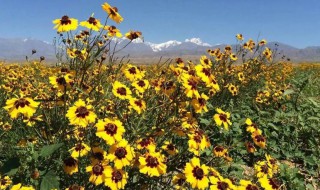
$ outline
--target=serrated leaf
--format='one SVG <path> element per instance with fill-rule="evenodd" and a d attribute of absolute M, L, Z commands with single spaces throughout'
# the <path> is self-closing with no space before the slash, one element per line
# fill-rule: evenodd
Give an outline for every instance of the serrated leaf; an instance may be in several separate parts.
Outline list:
<path fill-rule="evenodd" d="M 43 177 L 41 182 L 40 189 L 46 190 L 57 189 L 59 188 L 59 181 L 58 181 L 59 179 L 53 171 L 49 171 L 49 173 L 48 171 L 44 177 Z"/>
<path fill-rule="evenodd" d="M 52 154 L 58 149 L 65 144 L 63 143 L 60 143 L 56 144 L 43 146 L 40 152 L 40 156 L 45 157 L 50 156 Z"/>
<path fill-rule="evenodd" d="M 15 174 L 17 172 L 20 165 L 20 163 L 19 158 L 10 158 L 5 162 L 4 162 L 3 166 L 0 171 L 0 173 L 1 173 L 11 176 Z"/>

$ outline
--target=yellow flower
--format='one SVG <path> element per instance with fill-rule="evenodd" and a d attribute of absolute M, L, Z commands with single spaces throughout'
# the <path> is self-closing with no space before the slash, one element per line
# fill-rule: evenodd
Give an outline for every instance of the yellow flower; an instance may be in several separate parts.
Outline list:
<path fill-rule="evenodd" d="M 192 187 L 193 188 L 204 189 L 208 187 L 209 185 L 209 180 L 207 176 L 209 172 L 209 167 L 203 164 L 204 165 L 200 165 L 200 161 L 199 158 L 193 157 L 190 162 L 186 164 L 184 171 L 184 173 L 186 177 L 186 181 L 190 183 Z"/>
<path fill-rule="evenodd" d="M 179 152 L 177 148 L 176 149 L 175 145 L 168 141 L 165 141 L 163 146 L 161 148 L 166 151 L 169 155 L 174 155 L 178 153 Z"/>
<path fill-rule="evenodd" d="M 185 93 L 187 97 L 192 98 L 199 98 L 200 96 L 199 91 L 198 93 L 197 87 L 200 81 L 199 82 L 199 78 L 188 74 L 183 74 L 182 77 L 183 82 L 182 84 L 185 88 Z"/>
<path fill-rule="evenodd" d="M 183 173 L 179 173 L 175 175 L 174 175 L 172 180 L 173 186 L 174 184 L 175 189 L 182 190 L 188 189 L 186 187 L 186 178 L 184 174 Z"/>
<path fill-rule="evenodd" d="M 266 138 L 257 131 L 256 131 L 252 133 L 251 136 L 255 144 L 261 148 L 265 148 L 266 144 Z"/>
<path fill-rule="evenodd" d="M 256 149 L 253 143 L 249 142 L 245 142 L 245 145 L 248 153 L 253 153 L 257 150 Z"/>
<path fill-rule="evenodd" d="M 17 184 L 12 186 L 10 190 L 36 190 L 31 186 L 22 186 L 22 184 L 20 183 Z"/>
<path fill-rule="evenodd" d="M 259 42 L 259 46 L 261 46 L 266 45 L 267 41 L 264 39 L 263 39 Z"/>
<path fill-rule="evenodd" d="M 107 167 L 105 173 L 106 178 L 105 179 L 105 186 L 108 186 L 111 190 L 115 190 L 124 189 L 125 185 L 126 185 L 128 176 L 127 172 L 124 171 L 120 169 L 114 169 L 110 167 Z"/>
<path fill-rule="evenodd" d="M 134 82 L 133 81 L 132 86 L 135 87 L 138 91 L 140 93 L 144 93 L 146 89 L 147 90 L 149 88 L 149 84 L 148 80 L 138 80 Z"/>
<path fill-rule="evenodd" d="M 206 83 L 208 85 L 210 85 L 212 81 L 213 79 L 214 81 L 214 77 L 211 73 L 211 68 L 207 66 L 205 66 L 198 64 L 200 65 L 195 66 L 196 73 L 198 77 L 200 77 L 202 81 Z"/>
<path fill-rule="evenodd" d="M 74 173 L 78 172 L 78 162 L 75 158 L 71 157 L 69 157 L 65 159 L 64 162 L 63 168 L 66 173 L 70 175 L 72 175 Z"/>
<path fill-rule="evenodd" d="M 268 164 L 270 164 L 272 168 L 272 170 L 274 173 L 278 172 L 279 166 L 279 165 L 278 161 L 270 156 L 271 155 L 265 154 L 265 156 L 267 160 Z"/>
<path fill-rule="evenodd" d="M 78 125 L 82 127 L 87 127 L 88 124 L 96 122 L 95 121 L 97 116 L 96 115 L 93 111 L 93 109 L 92 105 L 86 105 L 86 103 L 82 100 L 80 99 L 76 102 L 75 102 L 74 106 L 70 107 L 66 115 L 68 118 L 71 125 Z"/>
<path fill-rule="evenodd" d="M 107 157 L 107 155 L 106 150 L 105 152 L 102 148 L 98 147 L 93 147 L 92 150 L 90 159 L 92 164 L 94 164 L 105 161 Z"/>
<path fill-rule="evenodd" d="M 235 190 L 237 189 L 235 185 L 233 184 L 232 183 L 230 179 L 224 178 L 221 176 L 218 177 L 212 176 L 209 177 L 211 185 L 210 186 L 210 190 L 222 190 L 220 189 L 227 190 Z"/>
<path fill-rule="evenodd" d="M 225 112 L 223 111 L 219 108 L 216 109 L 216 110 L 218 113 L 214 115 L 213 119 L 214 119 L 217 125 L 220 126 L 223 124 L 224 128 L 227 130 L 229 130 L 229 126 L 233 125 L 232 124 L 230 120 L 229 121 L 230 116 L 230 113 L 229 112 Z"/>
<path fill-rule="evenodd" d="M 138 114 L 141 114 L 143 110 L 144 111 L 146 109 L 146 105 L 145 101 L 134 98 L 130 98 L 129 100 L 130 106 L 131 104 L 130 108 L 132 108 L 136 111 L 137 111 Z"/>
<path fill-rule="evenodd" d="M 272 59 L 272 52 L 267 46 L 263 52 L 263 54 L 268 60 L 269 61 L 273 60 Z"/>
<path fill-rule="evenodd" d="M 255 163 L 254 167 L 255 171 L 257 177 L 260 178 L 265 177 L 263 176 L 271 177 L 273 176 L 272 165 L 265 161 L 257 161 L 259 162 Z"/>
<path fill-rule="evenodd" d="M 125 75 L 125 77 L 131 81 L 138 80 L 142 79 L 144 76 L 144 72 L 139 69 L 137 69 L 139 68 L 130 64 L 129 64 L 122 70 Z"/>
<path fill-rule="evenodd" d="M 238 59 L 236 55 L 233 53 L 230 54 L 230 59 L 234 61 L 236 61 Z"/>
<path fill-rule="evenodd" d="M 116 7 L 112 7 L 107 3 L 106 3 L 102 4 L 102 6 L 103 10 L 107 12 L 110 18 L 117 23 L 121 23 L 123 20 L 122 16 L 118 13 L 118 9 Z"/>
<path fill-rule="evenodd" d="M 189 137 L 188 144 L 189 148 L 188 149 L 189 151 L 194 153 L 195 155 L 199 156 L 200 152 L 206 148 L 210 147 L 210 142 L 202 131 L 196 131 L 193 133 L 188 135 Z"/>
<path fill-rule="evenodd" d="M 132 160 L 133 160 L 134 154 L 134 150 L 130 145 L 129 146 L 127 141 L 123 139 L 123 140 L 115 144 L 110 147 L 108 156 L 107 157 L 109 160 L 114 162 L 114 164 L 115 168 L 120 169 L 121 169 L 126 166 L 130 165 Z"/>
<path fill-rule="evenodd" d="M 206 105 L 206 101 L 210 98 L 203 93 L 200 95 L 202 96 L 196 99 L 193 99 L 191 103 L 193 107 L 194 108 L 196 113 L 203 113 L 208 112 L 207 106 Z"/>
<path fill-rule="evenodd" d="M 54 23 L 55 25 L 54 29 L 57 29 L 58 32 L 67 32 L 72 30 L 76 30 L 78 26 L 78 20 L 77 20 L 73 18 L 69 18 L 69 17 L 65 15 L 66 16 L 64 16 L 60 19 L 56 19 L 53 21 L 53 25 Z"/>
<path fill-rule="evenodd" d="M 239 82 L 240 80 L 241 82 L 244 81 L 245 77 L 244 79 L 244 75 L 243 72 L 240 72 L 236 75 L 238 75 Z"/>
<path fill-rule="evenodd" d="M 249 190 L 247 189 L 252 190 L 259 190 L 258 186 L 254 184 L 250 181 L 244 180 L 240 180 L 240 186 L 238 186 L 238 190 Z"/>
<path fill-rule="evenodd" d="M 132 92 L 131 91 L 128 87 L 121 83 L 117 81 L 115 81 L 113 85 L 113 87 L 112 91 L 115 96 L 123 100 L 126 99 L 130 99 L 131 97 Z"/>
<path fill-rule="evenodd" d="M 267 190 L 279 190 L 281 186 L 281 182 L 278 180 L 274 178 L 269 178 L 266 176 L 262 176 L 264 177 L 259 178 L 259 183 L 262 185 L 260 186 Z"/>
<path fill-rule="evenodd" d="M 113 169 L 109 166 L 108 166 L 106 162 L 98 162 L 100 163 L 96 163 L 90 166 L 87 166 L 85 171 L 90 173 L 89 181 L 94 184 L 97 185 L 102 184 L 106 179 L 106 173 L 108 169 Z"/>
<path fill-rule="evenodd" d="M 52 84 L 54 88 L 56 88 L 60 90 L 61 92 L 65 92 L 65 90 L 70 89 L 73 85 L 74 83 L 72 74 L 69 74 L 69 73 L 63 76 L 59 77 L 54 76 L 50 77 L 49 78 L 50 84 Z"/>
<path fill-rule="evenodd" d="M 141 37 L 142 33 L 139 31 L 130 31 L 125 34 L 126 38 L 127 38 L 132 41 L 133 40 Z"/>
<path fill-rule="evenodd" d="M 213 152 L 216 157 L 224 157 L 225 155 L 228 151 L 227 149 L 222 146 L 219 145 L 219 146 L 214 147 Z"/>
<path fill-rule="evenodd" d="M 119 38 L 123 37 L 122 36 L 122 35 L 119 29 L 118 29 L 114 26 L 105 26 L 104 29 L 107 30 L 108 30 L 108 35 L 109 37 L 113 37 L 115 36 Z"/>
<path fill-rule="evenodd" d="M 139 164 L 140 162 L 139 169 L 140 173 L 146 174 L 149 176 L 155 176 L 159 177 L 161 175 L 166 173 L 167 166 L 164 163 L 164 156 L 162 155 L 158 152 L 152 151 L 150 151 L 144 155 L 139 157 Z"/>
<path fill-rule="evenodd" d="M 83 156 L 87 155 L 90 150 L 90 147 L 84 143 L 82 142 L 80 142 L 76 144 L 75 147 L 71 148 L 69 151 L 71 152 L 71 156 L 74 158 L 82 157 Z"/>
<path fill-rule="evenodd" d="M 242 34 L 237 34 L 236 37 L 239 41 L 242 41 L 244 39 Z"/>
<path fill-rule="evenodd" d="M 138 139 L 136 143 L 137 143 L 137 148 L 138 150 L 145 149 L 150 150 L 148 151 L 153 151 L 155 150 L 155 146 L 156 146 L 153 138 L 149 137 L 145 137 L 147 138 Z"/>
<path fill-rule="evenodd" d="M 95 18 L 91 16 L 87 21 L 84 21 L 80 22 L 80 25 L 87 28 L 91 30 L 97 31 L 101 30 L 99 29 L 103 27 L 103 26 L 98 19 Z"/>
<path fill-rule="evenodd" d="M 247 118 L 245 122 L 248 126 L 247 125 L 246 131 L 251 133 L 251 134 L 255 132 L 259 133 L 257 134 L 262 134 L 262 131 L 259 129 L 258 128 L 257 124 L 252 122 L 253 121 L 249 118 Z"/>
<path fill-rule="evenodd" d="M 3 108 L 8 111 L 10 115 L 10 117 L 14 119 L 17 118 L 19 113 L 23 114 L 24 116 L 28 118 L 32 117 L 40 103 L 38 102 L 33 101 L 31 98 L 24 97 L 20 98 L 13 98 L 6 101 L 6 106 Z"/>
<path fill-rule="evenodd" d="M 112 120 L 107 118 L 103 120 L 99 120 L 97 124 L 96 125 L 97 129 L 96 136 L 97 136 L 105 140 L 108 145 L 112 145 L 122 140 L 122 136 L 125 131 L 121 121 L 116 119 Z"/>
<path fill-rule="evenodd" d="M 0 176 L 0 188 L 1 190 L 8 189 L 6 188 L 12 184 L 12 181 L 9 176 Z"/>
<path fill-rule="evenodd" d="M 212 65 L 212 61 L 204 55 L 205 56 L 201 56 L 200 61 L 201 65 L 206 66 L 207 68 L 207 66 L 211 67 Z"/>
<path fill-rule="evenodd" d="M 235 85 L 231 84 L 228 84 L 228 88 L 229 92 L 233 95 L 231 96 L 236 96 L 238 93 L 238 89 Z"/>

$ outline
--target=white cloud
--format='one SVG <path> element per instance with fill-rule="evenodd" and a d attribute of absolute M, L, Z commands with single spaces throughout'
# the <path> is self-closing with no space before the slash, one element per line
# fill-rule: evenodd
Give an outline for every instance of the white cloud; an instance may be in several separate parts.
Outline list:
<path fill-rule="evenodd" d="M 192 38 L 190 39 L 186 39 L 185 42 L 189 42 L 194 43 L 201 46 L 212 46 L 210 44 L 202 42 L 203 41 L 199 38 Z"/>

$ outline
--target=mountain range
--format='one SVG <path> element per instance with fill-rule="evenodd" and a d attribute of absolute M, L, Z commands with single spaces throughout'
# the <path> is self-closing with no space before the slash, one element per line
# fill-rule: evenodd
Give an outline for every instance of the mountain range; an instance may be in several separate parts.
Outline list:
<path fill-rule="evenodd" d="M 205 55 L 208 49 L 213 49 L 218 48 L 222 49 L 228 44 L 221 44 L 211 45 L 202 41 L 198 38 L 191 38 L 184 41 L 171 40 L 163 43 L 159 43 L 145 42 L 141 39 L 136 39 L 130 44 L 115 56 L 121 57 L 125 56 L 133 62 L 140 63 L 152 63 L 157 62 L 161 58 L 167 59 L 180 57 L 185 59 L 194 60 L 199 60 L 200 55 Z M 44 56 L 48 60 L 53 62 L 56 60 L 55 55 L 55 49 L 52 43 L 47 42 L 35 39 L 28 38 L 24 39 L 20 38 L 16 38 L 10 39 L 0 38 L 0 60 L 9 61 L 9 62 L 26 60 L 25 59 L 27 55 L 31 59 L 35 59 Z M 279 56 L 276 57 L 281 57 L 284 55 L 292 61 L 295 62 L 311 62 L 320 61 L 320 46 L 314 46 L 301 49 L 279 42 L 270 42 L 266 45 L 272 49 L 277 47 Z M 128 40 L 124 38 L 119 39 L 114 39 L 112 44 L 118 43 L 117 48 L 121 48 L 127 44 Z M 33 55 L 30 54 L 34 48 L 38 52 Z M 230 45 L 235 48 L 237 45 Z"/>

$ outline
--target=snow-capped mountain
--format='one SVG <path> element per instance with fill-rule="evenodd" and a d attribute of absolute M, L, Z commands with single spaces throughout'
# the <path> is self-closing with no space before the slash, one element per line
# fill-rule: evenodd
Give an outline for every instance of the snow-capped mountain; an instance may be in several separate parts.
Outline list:
<path fill-rule="evenodd" d="M 112 49 L 117 42 L 116 50 L 118 50 L 125 46 L 127 47 L 117 53 L 117 57 L 127 56 L 131 61 L 140 60 L 148 60 L 146 62 L 152 62 L 152 60 L 159 60 L 160 57 L 169 58 L 173 58 L 180 57 L 190 59 L 199 59 L 200 56 L 206 54 L 208 49 L 221 48 L 223 49 L 224 45 L 223 44 L 211 45 L 203 41 L 199 38 L 192 38 L 182 41 L 172 40 L 161 43 L 154 43 L 146 41 L 143 39 L 137 39 L 132 41 L 132 43 L 126 46 L 129 42 L 127 38 L 112 39 Z M 47 60 L 54 61 L 56 60 L 55 53 L 55 48 L 52 44 L 48 42 L 30 38 L 20 38 L 10 39 L 0 38 L 0 60 L 17 61 L 25 60 L 26 55 L 33 60 L 41 56 L 45 56 Z M 320 46 L 309 47 L 301 49 L 277 42 L 270 42 L 266 45 L 272 49 L 276 47 L 280 53 L 289 57 L 293 61 L 320 61 Z M 30 54 L 34 48 L 38 52 L 33 55 Z"/>

